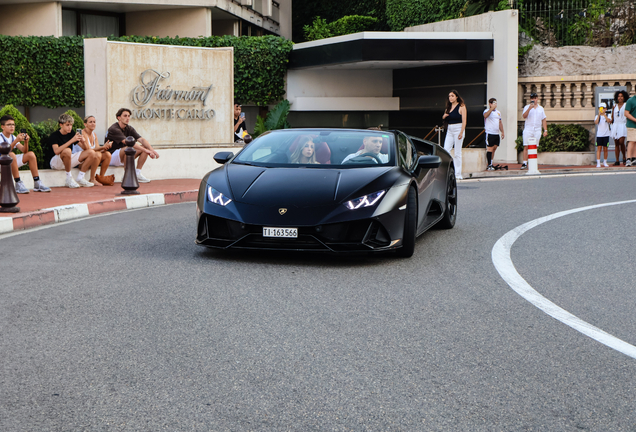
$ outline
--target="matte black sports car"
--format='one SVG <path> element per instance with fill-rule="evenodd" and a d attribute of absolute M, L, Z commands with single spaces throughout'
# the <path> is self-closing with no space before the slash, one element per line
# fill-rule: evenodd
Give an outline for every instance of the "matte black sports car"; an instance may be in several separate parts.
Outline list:
<path fill-rule="evenodd" d="M 399 255 L 406 257 L 413 255 L 416 237 L 432 227 L 453 228 L 457 212 L 457 190 L 452 158 L 441 146 L 394 131 L 331 129 L 286 129 L 265 133 L 243 148 L 236 156 L 229 152 L 218 152 L 214 158 L 221 166 L 207 174 L 202 180 L 197 201 L 197 244 L 216 248 L 297 250 L 339 252 L 384 251 L 396 249 Z"/>

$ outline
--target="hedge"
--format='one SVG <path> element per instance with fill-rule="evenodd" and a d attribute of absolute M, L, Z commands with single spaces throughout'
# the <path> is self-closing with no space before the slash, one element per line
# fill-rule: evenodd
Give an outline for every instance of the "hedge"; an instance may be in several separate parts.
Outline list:
<path fill-rule="evenodd" d="M 548 137 L 541 136 L 538 148 L 538 152 L 584 152 L 589 151 L 590 144 L 589 137 L 589 131 L 581 125 L 573 124 L 548 124 Z M 517 152 L 523 151 L 523 139 L 520 134 L 516 140 L 515 139 Z"/>
<path fill-rule="evenodd" d="M 0 103 L 25 106 L 41 106 L 52 108 L 67 106 L 79 107 L 84 105 L 84 77 L 83 36 L 48 37 L 30 36 L 29 37 L 0 35 L 0 62 L 3 66 L 0 72 Z M 234 74 L 235 100 L 245 103 L 254 103 L 258 105 L 265 105 L 283 100 L 285 92 L 284 81 L 289 56 L 293 43 L 282 38 L 273 36 L 251 37 L 215 36 L 204 38 L 166 38 L 126 36 L 109 38 L 110 40 L 128 42 L 209 47 L 234 47 Z"/>
<path fill-rule="evenodd" d="M 317 16 L 312 25 L 304 26 L 305 38 L 307 41 L 311 41 L 320 39 L 372 30 L 377 22 L 376 18 L 368 16 L 350 15 L 341 18 L 329 24 L 323 19 Z"/>

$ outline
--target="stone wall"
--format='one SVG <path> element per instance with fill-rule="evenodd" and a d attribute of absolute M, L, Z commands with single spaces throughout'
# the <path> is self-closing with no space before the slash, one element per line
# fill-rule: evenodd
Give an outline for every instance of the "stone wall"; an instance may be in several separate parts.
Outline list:
<path fill-rule="evenodd" d="M 636 45 L 603 48 L 599 47 L 577 46 L 559 47 L 559 48 L 539 46 L 535 45 L 524 57 L 519 64 L 519 77 L 553 76 L 567 76 L 617 74 L 636 74 Z"/>

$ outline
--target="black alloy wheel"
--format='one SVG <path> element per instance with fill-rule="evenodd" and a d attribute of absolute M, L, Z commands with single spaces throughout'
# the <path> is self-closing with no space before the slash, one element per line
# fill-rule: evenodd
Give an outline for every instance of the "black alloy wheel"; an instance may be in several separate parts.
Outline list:
<path fill-rule="evenodd" d="M 455 226 L 457 215 L 457 184 L 454 170 L 451 166 L 449 170 L 449 177 L 447 182 L 446 195 L 446 203 L 443 217 L 438 223 L 436 227 L 443 229 L 451 229 Z"/>
<path fill-rule="evenodd" d="M 415 246 L 417 222 L 417 195 L 415 189 L 410 186 L 407 198 L 407 204 L 404 227 L 402 247 L 397 252 L 400 257 L 408 258 L 413 255 Z"/>

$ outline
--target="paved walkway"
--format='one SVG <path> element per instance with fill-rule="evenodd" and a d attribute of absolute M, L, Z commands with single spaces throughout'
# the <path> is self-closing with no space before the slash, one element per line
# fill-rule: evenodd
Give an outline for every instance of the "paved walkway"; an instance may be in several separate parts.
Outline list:
<path fill-rule="evenodd" d="M 0 213 L 0 233 L 29 228 L 84 217 L 96 214 L 159 205 L 191 201 L 195 201 L 200 183 L 200 179 L 172 179 L 170 180 L 154 180 L 149 183 L 140 184 L 139 195 L 122 195 L 121 183 L 117 183 L 113 186 L 97 186 L 90 188 L 53 188 L 50 193 L 32 192 L 18 195 L 20 213 Z"/>

